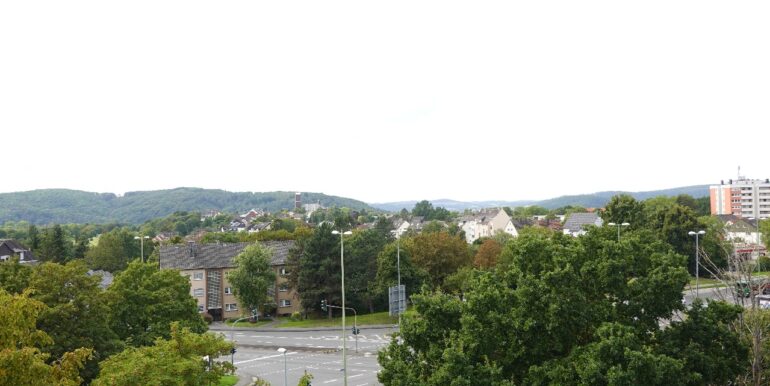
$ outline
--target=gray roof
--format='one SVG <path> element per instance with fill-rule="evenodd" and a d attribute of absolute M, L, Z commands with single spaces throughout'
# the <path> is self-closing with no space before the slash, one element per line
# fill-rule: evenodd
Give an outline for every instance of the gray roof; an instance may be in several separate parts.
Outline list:
<path fill-rule="evenodd" d="M 0 253 L 4 250 L 8 250 L 13 254 L 21 254 L 23 251 L 25 254 L 25 259 L 21 262 L 31 262 L 35 260 L 35 256 L 30 249 L 26 247 L 17 241 L 12 239 L 0 239 Z"/>
<path fill-rule="evenodd" d="M 572 231 L 577 231 L 584 230 L 585 227 L 589 225 L 597 225 L 597 221 L 601 221 L 596 213 L 572 213 L 567 219 L 563 227 L 565 229 Z"/>
<path fill-rule="evenodd" d="M 233 258 L 242 252 L 245 248 L 254 243 L 222 243 L 200 244 L 190 242 L 185 245 L 179 244 L 162 246 L 160 250 L 160 268 L 185 270 L 193 269 L 234 268 Z M 284 265 L 289 252 L 294 243 L 291 239 L 286 241 L 264 241 L 259 243 L 273 251 L 271 265 Z"/>

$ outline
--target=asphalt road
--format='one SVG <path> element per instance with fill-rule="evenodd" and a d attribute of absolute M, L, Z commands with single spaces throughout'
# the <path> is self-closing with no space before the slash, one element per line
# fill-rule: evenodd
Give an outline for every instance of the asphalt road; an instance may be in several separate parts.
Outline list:
<path fill-rule="evenodd" d="M 286 369 L 287 385 L 296 385 L 305 371 L 313 375 L 312 385 L 343 385 L 342 359 L 341 351 L 330 353 L 307 351 L 298 351 L 288 350 L 285 355 L 271 349 L 239 347 L 233 359 L 237 369 L 236 373 L 240 378 L 238 385 L 249 385 L 255 376 L 262 378 L 275 386 L 284 385 L 284 358 Z M 380 385 L 377 379 L 377 373 L 380 368 L 375 354 L 349 352 L 347 360 L 348 372 L 348 382 L 349 386 Z"/>
<path fill-rule="evenodd" d="M 248 331 L 240 330 L 232 331 L 218 330 L 226 335 L 227 340 L 232 339 L 239 346 L 243 347 L 275 349 L 282 347 L 296 350 L 313 351 L 320 351 L 342 348 L 341 330 L 309 331 Z M 368 352 L 372 355 L 390 342 L 389 336 L 395 330 L 391 328 L 387 329 L 367 329 L 361 328 L 357 344 L 359 352 Z M 350 352 L 356 349 L 356 338 L 349 333 L 352 331 L 347 331 L 347 348 Z"/>
<path fill-rule="evenodd" d="M 237 368 L 236 374 L 240 377 L 239 385 L 247 385 L 251 383 L 252 377 L 257 376 L 268 381 L 273 385 L 284 385 L 284 354 L 278 353 L 277 348 L 287 348 L 286 357 L 286 372 L 289 385 L 295 385 L 306 370 L 314 376 L 313 385 L 343 385 L 341 330 L 305 331 L 286 331 L 278 329 L 274 331 L 261 331 L 218 329 L 217 332 L 223 333 L 228 340 L 232 338 L 237 344 L 237 351 L 235 355 L 226 359 L 232 360 Z M 356 352 L 355 336 L 347 335 L 348 386 L 379 385 L 376 375 L 380 368 L 377 359 L 377 351 L 390 342 L 390 334 L 395 330 L 391 328 L 383 329 L 369 329 L 361 328 L 361 333 L 358 337 L 358 352 Z"/>

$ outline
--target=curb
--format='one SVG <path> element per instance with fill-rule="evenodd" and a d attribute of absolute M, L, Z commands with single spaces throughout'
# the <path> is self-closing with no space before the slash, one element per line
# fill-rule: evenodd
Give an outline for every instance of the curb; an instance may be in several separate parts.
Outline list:
<path fill-rule="evenodd" d="M 341 349 L 335 348 L 324 348 L 314 347 L 292 346 L 269 345 L 251 344 L 236 344 L 236 347 L 252 348 L 263 349 L 276 350 L 280 348 L 284 348 L 287 350 L 296 351 L 311 352 L 326 353 L 324 354 L 335 353 L 341 351 Z"/>
<path fill-rule="evenodd" d="M 339 327 L 319 327 L 297 328 L 264 327 L 236 327 L 226 326 L 222 324 L 216 325 L 209 325 L 209 331 L 218 331 L 222 332 L 239 331 L 270 332 L 289 332 L 322 331 L 338 331 L 342 329 Z M 398 325 L 366 325 L 357 327 L 361 330 L 388 329 L 397 329 Z M 352 327 L 352 325 L 346 327 Z"/>

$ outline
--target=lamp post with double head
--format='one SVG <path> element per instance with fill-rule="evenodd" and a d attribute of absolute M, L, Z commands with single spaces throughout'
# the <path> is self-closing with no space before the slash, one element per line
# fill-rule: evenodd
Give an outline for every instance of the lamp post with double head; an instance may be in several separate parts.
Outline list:
<path fill-rule="evenodd" d="M 696 242 L 695 252 L 696 262 L 695 270 L 696 276 L 696 298 L 700 297 L 699 296 L 699 236 L 705 235 L 706 232 L 703 229 L 697 232 L 693 231 L 688 232 L 688 235 L 695 236 Z"/>
<path fill-rule="evenodd" d="M 344 270 L 344 236 L 353 234 L 349 231 L 341 232 L 333 229 L 332 234 L 336 235 L 340 235 L 340 239 L 341 255 L 340 259 L 341 269 L 341 298 L 342 320 L 342 338 L 343 348 L 342 352 L 343 360 L 343 382 L 344 386 L 347 386 L 347 377 L 346 354 L 346 328 L 345 319 L 346 315 L 345 310 L 345 290 L 344 279 L 345 275 Z"/>
<path fill-rule="evenodd" d="M 630 225 L 628 222 L 618 223 L 611 222 L 607 224 L 610 226 L 617 226 L 617 237 L 618 243 L 620 240 L 620 232 L 621 226 L 625 227 Z"/>
<path fill-rule="evenodd" d="M 134 239 L 136 240 L 140 240 L 141 259 L 142 263 L 144 263 L 144 262 L 143 243 L 145 239 L 149 239 L 149 236 L 135 236 Z"/>

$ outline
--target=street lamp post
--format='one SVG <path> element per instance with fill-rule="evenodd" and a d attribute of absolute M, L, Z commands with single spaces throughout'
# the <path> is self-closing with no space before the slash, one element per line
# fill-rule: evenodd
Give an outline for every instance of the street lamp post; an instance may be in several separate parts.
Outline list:
<path fill-rule="evenodd" d="M 617 235 L 618 243 L 620 240 L 620 232 L 621 226 L 625 227 L 630 225 L 628 222 L 618 223 L 611 222 L 607 224 L 610 226 L 617 226 Z"/>
<path fill-rule="evenodd" d="M 693 231 L 688 232 L 688 235 L 695 236 L 696 242 L 696 265 L 695 269 L 696 273 L 696 298 L 700 297 L 699 296 L 699 236 L 703 235 L 706 233 L 703 229 L 697 232 Z"/>
<path fill-rule="evenodd" d="M 342 352 L 343 360 L 343 381 L 344 386 L 347 386 L 346 345 L 346 329 L 345 316 L 346 318 L 345 309 L 346 311 L 345 304 L 344 265 L 344 235 L 349 235 L 353 233 L 350 231 L 340 232 L 333 229 L 332 234 L 336 235 L 340 235 L 341 251 L 340 264 L 341 262 L 341 297 L 342 319 L 342 338 L 343 348 Z"/>
<path fill-rule="evenodd" d="M 149 236 L 135 236 L 134 239 L 136 240 L 140 240 L 141 258 L 142 263 L 144 263 L 144 262 L 143 243 L 144 239 L 149 239 Z"/>
<path fill-rule="evenodd" d="M 397 289 L 398 297 L 398 325 L 400 331 L 401 323 L 401 307 L 402 301 L 400 288 L 401 286 L 400 263 L 400 234 L 397 238 L 397 274 L 398 280 L 397 285 L 398 285 Z"/>
<path fill-rule="evenodd" d="M 278 352 L 283 354 L 284 358 L 284 386 L 286 386 L 288 385 L 287 378 L 287 363 L 286 354 L 288 350 L 285 348 L 281 348 L 283 347 L 277 349 Z"/>

